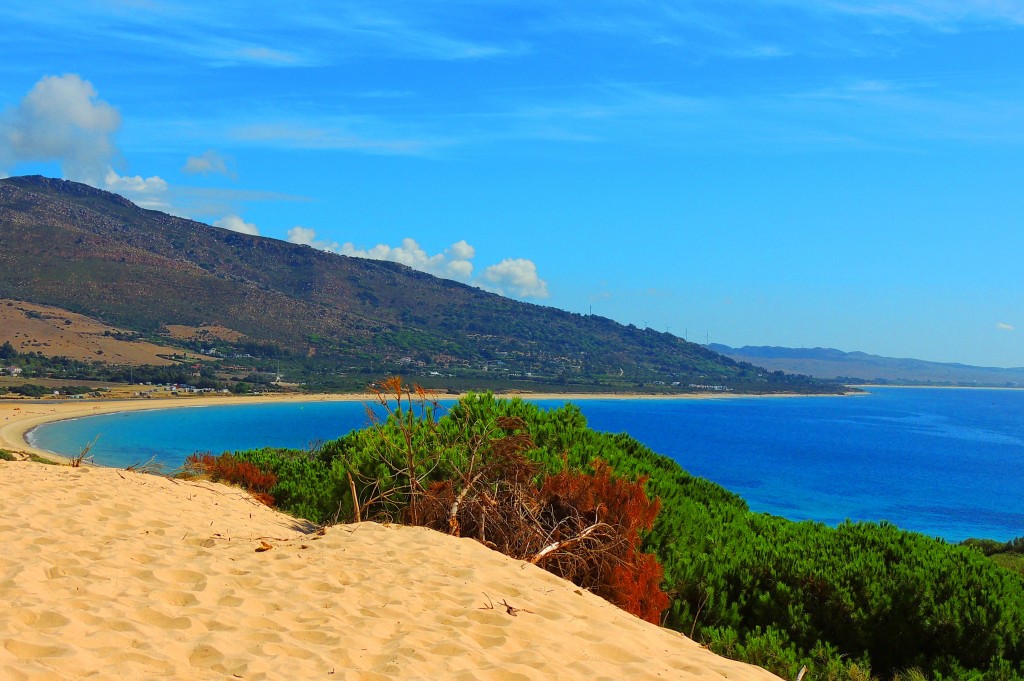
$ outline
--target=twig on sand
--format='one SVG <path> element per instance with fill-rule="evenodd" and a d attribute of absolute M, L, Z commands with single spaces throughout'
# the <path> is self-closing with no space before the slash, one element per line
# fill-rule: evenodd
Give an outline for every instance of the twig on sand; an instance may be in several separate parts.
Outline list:
<path fill-rule="evenodd" d="M 514 617 L 517 616 L 517 612 L 524 612 L 534 614 L 530 609 L 516 607 L 507 603 L 507 599 L 504 599 L 497 604 L 504 606 L 506 613 Z M 488 601 L 489 602 L 477 609 L 485 610 L 494 610 L 495 608 L 494 604 L 488 594 L 484 593 L 484 594 Z"/>
<path fill-rule="evenodd" d="M 98 434 L 91 442 L 82 449 L 78 455 L 70 460 L 70 466 L 76 468 L 80 467 L 83 463 L 91 463 L 93 459 L 90 457 L 86 457 L 99 438 Z"/>
<path fill-rule="evenodd" d="M 504 606 L 508 614 L 512 616 L 517 616 L 517 612 L 524 612 L 532 614 L 534 613 L 532 611 L 525 608 L 521 608 L 515 607 L 507 603 L 507 599 L 503 599 L 499 604 Z"/>
<path fill-rule="evenodd" d="M 157 461 L 154 454 L 146 463 L 138 463 L 128 466 L 125 471 L 150 474 L 163 475 L 165 466 L 161 463 Z"/>

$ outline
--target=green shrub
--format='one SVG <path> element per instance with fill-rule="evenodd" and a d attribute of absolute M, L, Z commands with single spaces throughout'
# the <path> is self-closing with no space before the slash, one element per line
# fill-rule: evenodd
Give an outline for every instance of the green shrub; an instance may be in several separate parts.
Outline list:
<path fill-rule="evenodd" d="M 52 389 L 36 384 L 22 384 L 24 385 L 10 387 L 9 391 L 13 393 L 32 398 L 39 398 L 51 393 Z"/>

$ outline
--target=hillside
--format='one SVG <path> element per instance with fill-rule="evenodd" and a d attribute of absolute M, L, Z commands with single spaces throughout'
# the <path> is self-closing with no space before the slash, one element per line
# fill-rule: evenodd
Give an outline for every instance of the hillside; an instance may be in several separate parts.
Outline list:
<path fill-rule="evenodd" d="M 751 362 L 768 369 L 801 374 L 819 378 L 849 382 L 877 382 L 881 383 L 1016 387 L 1024 386 L 1024 368 L 1002 368 L 973 366 L 956 363 L 942 363 L 906 358 L 891 358 L 859 352 L 846 352 L 829 348 L 802 349 L 762 346 L 747 346 L 736 348 L 712 343 L 709 348 L 739 362 Z"/>
<path fill-rule="evenodd" d="M 166 365 L 174 362 L 159 355 L 167 353 L 167 348 L 138 340 L 130 341 L 124 339 L 130 332 L 100 323 L 88 317 L 57 308 L 18 301 L 0 299 L 0 329 L 4 329 L 0 341 L 10 342 L 15 350 L 21 353 L 42 352 L 46 355 L 66 357 L 82 361 L 102 360 L 113 363 Z"/>
<path fill-rule="evenodd" d="M 246 235 L 140 208 L 120 196 L 77 183 L 35 176 L 0 179 L 0 298 L 58 307 L 141 335 L 146 341 L 173 345 L 215 357 L 266 360 L 307 381 L 330 386 L 334 376 L 393 372 L 464 380 L 458 387 L 520 382 L 616 390 L 659 386 L 687 390 L 691 384 L 754 392 L 835 391 L 838 387 L 764 371 L 668 334 L 509 299 L 393 263 L 342 256 L 269 238 Z"/>

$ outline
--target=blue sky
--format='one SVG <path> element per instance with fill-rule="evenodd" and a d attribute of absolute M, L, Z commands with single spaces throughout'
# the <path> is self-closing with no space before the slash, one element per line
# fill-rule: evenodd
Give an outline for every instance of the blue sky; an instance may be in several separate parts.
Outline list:
<path fill-rule="evenodd" d="M 997 366 L 1024 366 L 1024 4 L 1011 0 L 824 0 L 515 2 L 462 0 L 331 3 L 327 2 L 42 1 L 0 5 L 0 173 L 58 175 L 122 193 L 138 203 L 213 224 L 357 255 L 390 259 L 529 301 L 730 345 L 826 346 L 886 355 Z"/>

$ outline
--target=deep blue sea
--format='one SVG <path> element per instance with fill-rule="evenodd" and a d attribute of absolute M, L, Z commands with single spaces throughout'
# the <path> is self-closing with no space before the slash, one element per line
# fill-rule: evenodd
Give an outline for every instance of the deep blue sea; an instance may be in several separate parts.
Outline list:
<path fill-rule="evenodd" d="M 869 395 L 853 397 L 741 398 L 722 400 L 586 400 L 577 402 L 593 428 L 614 432 L 627 432 L 656 451 L 671 457 L 692 473 L 712 480 L 745 497 L 752 509 L 798 520 L 811 519 L 835 525 L 845 519 L 895 522 L 898 526 L 955 541 L 974 536 L 1005 540 L 1024 534 L 1024 391 L 872 388 Z M 264 446 L 305 447 L 367 425 L 364 406 L 356 402 L 312 402 L 302 403 L 196 407 L 98 416 L 42 426 L 30 435 L 34 445 L 71 456 L 99 435 L 91 452 L 99 464 L 121 467 L 146 461 L 152 456 L 174 468 L 194 451 L 218 452 Z M 545 408 L 561 406 L 561 400 L 533 400 Z"/>

